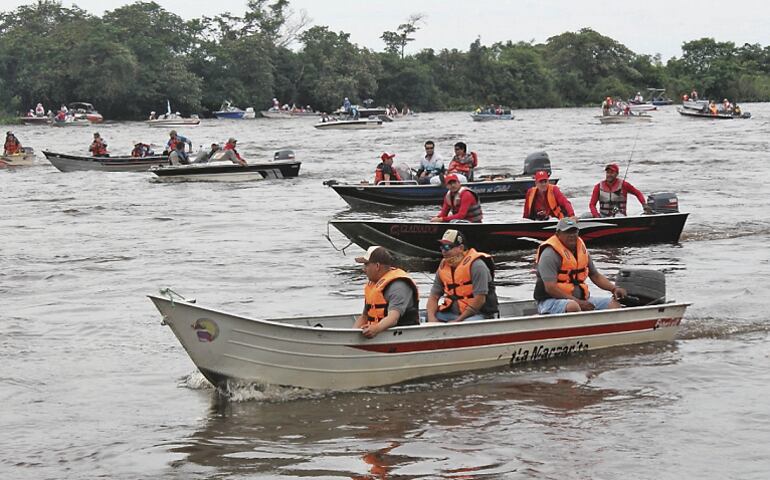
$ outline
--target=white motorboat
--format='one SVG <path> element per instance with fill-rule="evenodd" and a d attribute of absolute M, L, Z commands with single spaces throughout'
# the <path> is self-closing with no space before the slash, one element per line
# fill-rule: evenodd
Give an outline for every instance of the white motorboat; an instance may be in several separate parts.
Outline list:
<path fill-rule="evenodd" d="M 9 166 L 27 166 L 35 164 L 35 157 L 34 150 L 30 147 L 23 147 L 23 151 L 18 153 L 6 155 L 0 155 L 0 167 Z"/>
<path fill-rule="evenodd" d="M 368 117 L 370 118 L 354 120 L 353 119 L 345 120 L 340 120 L 332 118 L 328 118 L 314 125 L 316 129 L 330 130 L 332 129 L 355 130 L 377 128 L 382 127 L 383 121 L 374 117 Z"/>

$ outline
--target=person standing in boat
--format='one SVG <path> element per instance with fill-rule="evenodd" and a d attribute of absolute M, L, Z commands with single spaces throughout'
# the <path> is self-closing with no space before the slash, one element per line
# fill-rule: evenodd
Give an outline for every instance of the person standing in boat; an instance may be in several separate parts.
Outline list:
<path fill-rule="evenodd" d="M 368 338 L 372 338 L 389 328 L 396 326 L 419 325 L 418 307 L 419 299 L 417 286 L 407 272 L 394 266 L 393 258 L 388 250 L 379 246 L 370 246 L 363 257 L 357 257 L 355 261 L 362 264 L 368 281 L 364 289 L 364 306 L 362 314 L 355 321 L 354 328 L 361 329 L 363 335 Z"/>
<path fill-rule="evenodd" d="M 392 153 L 385 152 L 381 154 L 381 162 L 376 168 L 374 181 L 375 185 L 382 184 L 390 184 L 391 181 L 402 181 L 402 179 L 398 172 L 393 166 L 393 159 L 396 155 Z"/>
<path fill-rule="evenodd" d="M 574 216 L 574 210 L 569 200 L 565 197 L 557 186 L 549 183 L 549 175 L 547 171 L 542 170 L 535 172 L 534 179 L 536 184 L 527 191 L 524 204 L 523 217 L 532 220 L 547 220 L 550 218 L 555 218 L 560 219 L 567 216 Z"/>
<path fill-rule="evenodd" d="M 462 180 L 473 181 L 473 171 L 478 163 L 478 157 L 476 152 L 467 153 L 467 145 L 463 142 L 457 142 L 454 146 L 454 155 L 449 164 L 447 172 L 458 174 L 458 178 L 461 178 L 461 184 L 466 182 Z"/>
<path fill-rule="evenodd" d="M 243 166 L 247 166 L 247 162 L 242 158 L 236 149 L 237 140 L 231 136 L 228 140 L 223 149 L 224 152 L 223 159 L 228 159 L 232 162 L 239 165 Z"/>
<path fill-rule="evenodd" d="M 693 88 L 689 96 L 691 101 L 697 101 L 699 100 L 698 91 Z"/>
<path fill-rule="evenodd" d="M 170 153 L 176 151 L 177 151 L 176 146 L 177 143 L 181 143 L 183 147 L 181 151 L 184 156 L 188 164 L 189 162 L 188 156 L 184 149 L 184 145 L 189 145 L 189 151 L 192 152 L 193 146 L 192 142 L 187 138 L 181 135 L 177 134 L 176 130 L 171 130 L 169 133 L 169 139 L 166 147 L 166 151 Z"/>
<path fill-rule="evenodd" d="M 483 215 L 479 197 L 474 191 L 461 185 L 457 175 L 449 173 L 444 179 L 448 190 L 444 198 L 442 208 L 436 217 L 431 218 L 431 222 L 461 222 L 482 223 Z"/>
<path fill-rule="evenodd" d="M 419 168 L 417 172 L 417 180 L 419 184 L 441 184 L 441 177 L 445 170 L 444 161 L 440 154 L 435 151 L 435 143 L 430 140 L 424 143 L 425 154 L 421 158 Z"/>
<path fill-rule="evenodd" d="M 589 205 L 592 217 L 597 218 L 602 217 L 627 216 L 627 198 L 629 193 L 635 196 L 641 204 L 645 213 L 651 213 L 651 209 L 646 203 L 643 193 L 628 182 L 618 178 L 619 172 L 619 166 L 614 163 L 605 166 L 605 180 L 596 184 L 593 190 Z M 599 205 L 598 211 L 596 205 L 597 201 Z"/>
<path fill-rule="evenodd" d="M 535 260 L 537 280 L 534 291 L 534 298 L 538 303 L 538 314 L 551 314 L 620 308 L 621 304 L 617 300 L 626 296 L 626 290 L 617 286 L 597 270 L 579 234 L 578 220 L 573 217 L 566 217 L 559 220 L 556 226 L 556 233 L 537 248 Z M 592 297 L 585 281 L 588 277 L 600 289 L 613 293 L 611 297 Z"/>
<path fill-rule="evenodd" d="M 20 142 L 13 132 L 9 131 L 6 133 L 6 137 L 4 145 L 4 155 L 11 155 L 18 154 L 23 152 L 23 148 Z"/>
<path fill-rule="evenodd" d="M 467 247 L 462 233 L 452 228 L 446 231 L 439 243 L 443 258 L 440 264 L 435 277 L 426 306 L 427 322 L 457 322 L 479 320 L 494 318 L 498 313 L 498 302 L 494 281 L 494 262 L 491 256 Z M 443 301 L 440 306 L 439 301 L 443 296 Z"/>
<path fill-rule="evenodd" d="M 89 148 L 89 150 L 94 157 L 109 157 L 109 154 L 107 150 L 107 144 L 98 132 L 93 134 L 93 140 Z"/>

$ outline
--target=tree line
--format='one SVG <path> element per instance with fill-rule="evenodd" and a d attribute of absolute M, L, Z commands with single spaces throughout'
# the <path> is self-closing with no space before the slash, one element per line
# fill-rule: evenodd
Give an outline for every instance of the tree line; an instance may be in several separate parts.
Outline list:
<path fill-rule="evenodd" d="M 332 112 L 346 96 L 356 103 L 372 97 L 379 104 L 408 105 L 416 111 L 458 110 L 493 104 L 516 108 L 527 108 L 596 105 L 606 96 L 626 98 L 649 87 L 661 87 L 675 97 L 696 88 L 703 97 L 741 101 L 767 101 L 770 97 L 770 48 L 755 44 L 737 45 L 705 38 L 683 43 L 681 57 L 662 62 L 660 56 L 638 54 L 616 41 L 589 28 L 553 36 L 544 43 L 506 41 L 487 46 L 476 40 L 465 51 L 424 49 L 412 55 L 404 55 L 406 45 L 418 41 L 423 15 L 413 15 L 393 31 L 382 32 L 383 51 L 365 49 L 350 41 L 350 35 L 321 26 L 308 27 L 308 21 L 293 14 L 288 0 L 250 0 L 242 17 L 229 14 L 185 20 L 154 2 L 139 1 L 95 16 L 77 7 L 65 8 L 57 0 L 42 0 L 0 14 L 0 110 L 9 115 L 26 111 L 39 102 L 53 110 L 71 101 L 90 101 L 109 119 L 141 119 L 152 110 L 164 110 L 168 99 L 173 109 L 187 114 L 212 112 L 227 98 L 237 105 L 266 109 L 274 96 L 282 102 Z"/>

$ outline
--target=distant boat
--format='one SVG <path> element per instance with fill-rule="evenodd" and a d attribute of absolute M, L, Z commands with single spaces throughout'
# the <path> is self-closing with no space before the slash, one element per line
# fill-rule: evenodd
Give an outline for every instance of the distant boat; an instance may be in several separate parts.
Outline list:
<path fill-rule="evenodd" d="M 246 112 L 243 110 L 233 106 L 230 101 L 224 101 L 219 110 L 212 113 L 219 119 L 243 119 Z"/>
<path fill-rule="evenodd" d="M 315 129 L 329 130 L 334 129 L 355 130 L 377 128 L 382 127 L 383 121 L 379 119 L 374 119 L 377 117 L 370 117 L 369 119 L 349 120 L 342 120 L 330 119 L 314 124 Z"/>
<path fill-rule="evenodd" d="M 68 116 L 63 120 L 57 120 L 55 117 L 51 123 L 51 126 L 58 127 L 88 127 L 92 125 L 91 121 L 84 117 L 78 117 Z"/>
<path fill-rule="evenodd" d="M 644 114 L 632 114 L 628 115 L 620 114 L 618 115 L 613 115 L 599 116 L 597 117 L 602 124 L 613 124 L 636 123 L 646 123 L 652 121 L 652 116 Z"/>
<path fill-rule="evenodd" d="M 683 108 L 678 108 L 677 110 L 679 114 L 684 116 L 708 119 L 718 120 L 739 118 L 746 119 L 751 117 L 750 112 L 743 112 L 739 114 L 736 114 L 732 112 L 719 111 L 716 113 L 711 113 L 707 111 L 697 111 L 693 109 Z"/>
<path fill-rule="evenodd" d="M 306 111 L 296 111 L 273 109 L 264 111 L 260 111 L 261 116 L 265 118 L 276 119 L 303 118 L 312 118 L 320 116 L 320 112 Z"/>
<path fill-rule="evenodd" d="M 200 119 L 196 114 L 188 118 L 183 117 L 177 112 L 171 112 L 170 101 L 167 100 L 167 112 L 161 116 L 156 118 L 152 118 L 144 122 L 149 126 L 164 127 L 191 126 L 195 126 L 200 124 Z M 155 112 L 151 112 L 151 116 L 154 116 Z"/>
<path fill-rule="evenodd" d="M 52 119 L 48 116 L 25 116 L 21 117 L 17 117 L 17 119 L 27 125 L 42 125 L 51 123 Z"/>
<path fill-rule="evenodd" d="M 482 113 L 475 112 L 471 114 L 473 121 L 479 121 L 483 122 L 487 121 L 504 120 L 512 120 L 516 117 L 511 113 L 501 113 L 503 114 L 490 113 L 480 112 Z"/>
<path fill-rule="evenodd" d="M 243 118 L 246 119 L 255 119 L 256 117 L 256 113 L 253 107 L 247 107 L 244 113 Z"/>
<path fill-rule="evenodd" d="M 99 123 L 104 120 L 102 115 L 96 110 L 92 104 L 84 102 L 73 102 L 68 105 L 69 114 L 76 119 L 86 119 L 92 123 Z"/>

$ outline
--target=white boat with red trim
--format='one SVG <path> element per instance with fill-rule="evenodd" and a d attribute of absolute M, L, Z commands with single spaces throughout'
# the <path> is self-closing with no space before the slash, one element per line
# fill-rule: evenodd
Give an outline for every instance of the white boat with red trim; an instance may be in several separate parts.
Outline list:
<path fill-rule="evenodd" d="M 392 328 L 369 340 L 352 327 L 357 314 L 269 319 L 244 316 L 198 305 L 166 289 L 158 296 L 149 296 L 162 315 L 163 323 L 170 327 L 196 366 L 211 383 L 226 391 L 231 382 L 268 384 L 327 390 L 346 390 L 394 384 L 420 378 L 489 368 L 510 366 L 529 361 L 565 357 L 584 352 L 611 347 L 652 342 L 669 342 L 674 339 L 688 303 L 665 303 L 608 310 L 551 315 L 537 315 L 534 301 L 500 302 L 500 318 L 474 322 L 425 324 Z"/>

